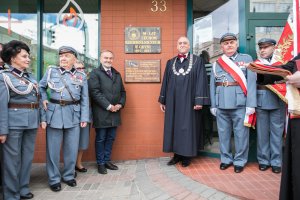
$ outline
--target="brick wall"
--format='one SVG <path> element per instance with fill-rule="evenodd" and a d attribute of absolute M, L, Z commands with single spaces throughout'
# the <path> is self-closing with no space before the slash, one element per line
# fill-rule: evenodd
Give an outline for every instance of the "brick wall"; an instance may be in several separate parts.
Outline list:
<path fill-rule="evenodd" d="M 133 0 L 129 1 L 121 0 L 101 0 L 101 49 L 108 49 L 114 51 L 115 57 L 113 66 L 120 72 L 124 81 L 124 61 L 130 59 L 161 59 L 161 81 L 167 60 L 177 54 L 176 42 L 179 37 L 186 34 L 186 0 L 166 0 L 167 11 L 163 12 L 152 12 L 151 9 L 153 7 L 152 0 Z M 125 108 L 122 111 L 122 124 L 117 131 L 117 137 L 113 147 L 113 152 L 112 159 L 117 160 L 149 158 L 167 155 L 162 152 L 164 114 L 160 110 L 158 100 L 161 84 L 159 83 L 124 83 L 127 94 L 127 100 Z M 124 49 L 124 32 L 126 26 L 138 26 L 161 27 L 162 49 L 161 54 L 125 54 Z M 35 162 L 45 162 L 45 134 L 40 129 L 37 140 L 35 155 Z M 92 129 L 90 140 L 90 146 L 84 155 L 84 160 L 95 161 L 94 141 L 95 137 L 95 133 Z"/>

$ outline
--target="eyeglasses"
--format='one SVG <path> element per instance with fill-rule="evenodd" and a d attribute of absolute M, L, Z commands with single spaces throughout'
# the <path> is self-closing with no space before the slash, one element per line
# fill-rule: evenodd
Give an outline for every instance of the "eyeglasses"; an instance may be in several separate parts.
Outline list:
<path fill-rule="evenodd" d="M 80 67 L 76 68 L 76 70 L 84 70 L 86 68 L 84 67 Z"/>

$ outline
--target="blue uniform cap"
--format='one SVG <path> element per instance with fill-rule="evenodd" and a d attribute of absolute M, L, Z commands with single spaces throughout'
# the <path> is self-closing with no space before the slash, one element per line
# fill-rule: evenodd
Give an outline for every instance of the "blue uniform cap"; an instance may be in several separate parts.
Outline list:
<path fill-rule="evenodd" d="M 77 59 L 77 57 L 78 53 L 77 52 L 75 49 L 69 46 L 62 46 L 57 50 L 59 51 L 59 55 L 65 53 L 70 53 L 74 54 Z"/>
<path fill-rule="evenodd" d="M 267 44 L 276 45 L 276 40 L 269 38 L 263 38 L 259 40 L 258 43 L 259 46 L 263 44 Z"/>
<path fill-rule="evenodd" d="M 223 35 L 222 36 L 220 39 L 220 43 L 225 42 L 223 41 L 233 40 L 237 40 L 237 38 L 235 34 L 233 33 L 226 33 Z"/>

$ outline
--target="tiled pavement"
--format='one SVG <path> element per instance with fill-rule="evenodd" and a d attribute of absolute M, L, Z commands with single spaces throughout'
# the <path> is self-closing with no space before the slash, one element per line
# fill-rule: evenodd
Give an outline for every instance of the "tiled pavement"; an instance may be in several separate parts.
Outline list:
<path fill-rule="evenodd" d="M 176 166 L 182 173 L 201 183 L 214 188 L 220 191 L 223 191 L 229 194 L 233 194 L 241 198 L 249 199 L 266 200 L 275 200 L 279 199 L 279 194 L 280 180 L 281 174 L 274 174 L 270 169 L 263 172 L 258 170 L 258 163 L 248 163 L 245 168 L 243 172 L 239 174 L 234 173 L 233 167 L 231 167 L 226 170 L 220 170 L 219 168 L 220 160 L 215 158 L 201 157 L 194 159 L 192 163 L 188 168 L 184 168 L 179 165 Z"/>
<path fill-rule="evenodd" d="M 144 200 L 153 199 L 157 200 L 172 199 L 183 199 L 187 200 L 208 199 L 216 200 L 221 199 L 227 200 L 236 198 L 193 180 L 189 177 L 184 175 L 178 171 L 176 167 L 166 165 L 169 159 L 170 158 L 159 158 L 143 160 L 119 162 L 115 163 L 119 166 L 119 170 L 115 171 L 108 171 L 108 175 L 98 175 L 95 163 L 85 163 L 85 165 L 88 169 L 88 173 L 78 173 L 77 180 L 78 186 L 73 188 L 62 183 L 62 191 L 57 193 L 51 191 L 48 186 L 45 168 L 45 164 L 34 164 L 31 173 L 31 182 L 30 187 L 35 196 L 34 199 L 49 200 L 94 200 L 99 199 L 108 200 L 112 199 L 121 200 L 125 199 L 136 200 Z"/>

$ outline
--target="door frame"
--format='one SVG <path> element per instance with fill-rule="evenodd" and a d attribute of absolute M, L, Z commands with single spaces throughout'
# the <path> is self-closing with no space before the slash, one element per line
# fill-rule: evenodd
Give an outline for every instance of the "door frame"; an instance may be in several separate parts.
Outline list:
<path fill-rule="evenodd" d="M 288 20 L 272 20 L 270 19 L 264 20 L 253 19 L 248 21 L 248 33 L 246 37 L 246 38 L 248 41 L 248 50 L 247 52 L 254 58 L 258 57 L 257 56 L 256 51 L 256 44 L 257 46 L 255 39 L 255 28 L 258 27 L 284 27 L 287 21 Z"/>

